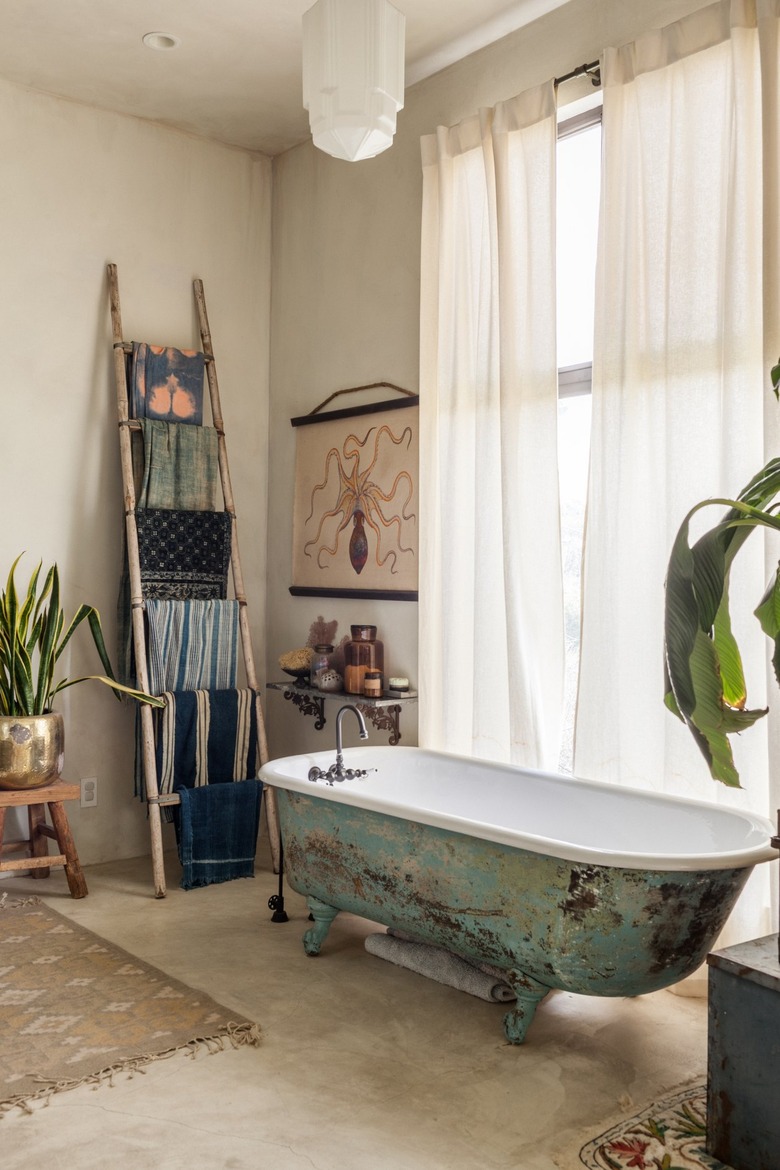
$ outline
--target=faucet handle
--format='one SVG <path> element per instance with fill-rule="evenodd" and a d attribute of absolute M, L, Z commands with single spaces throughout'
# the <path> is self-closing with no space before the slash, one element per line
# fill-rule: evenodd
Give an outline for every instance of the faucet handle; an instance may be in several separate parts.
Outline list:
<path fill-rule="evenodd" d="M 344 768 L 338 761 L 325 770 L 313 765 L 309 770 L 308 779 L 311 783 L 323 780 L 331 787 L 335 781 L 340 782 L 344 780 L 362 778 L 366 776 L 372 771 L 376 772 L 377 768 L 361 769 Z"/>

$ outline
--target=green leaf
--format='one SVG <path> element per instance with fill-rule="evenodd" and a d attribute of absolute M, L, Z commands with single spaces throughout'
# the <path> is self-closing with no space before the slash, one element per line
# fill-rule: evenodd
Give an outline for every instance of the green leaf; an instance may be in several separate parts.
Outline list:
<path fill-rule="evenodd" d="M 690 660 L 699 624 L 698 610 L 693 587 L 693 557 L 688 544 L 688 532 L 689 514 L 679 529 L 672 551 L 667 572 L 666 587 L 665 632 L 665 665 L 668 682 L 667 692 L 672 692 L 677 710 L 684 716 L 690 715 L 695 706 L 696 698 L 690 671 Z"/>
<path fill-rule="evenodd" d="M 760 623 L 762 629 L 766 635 L 774 640 L 780 633 L 780 565 L 775 576 L 771 579 L 763 596 L 754 612 Z"/>
<path fill-rule="evenodd" d="M 13 664 L 14 672 L 12 679 L 12 691 L 15 710 L 9 713 L 18 713 L 29 715 L 39 713 L 35 706 L 35 690 L 33 684 L 33 668 L 32 659 L 26 648 L 22 645 L 18 645 Z"/>
<path fill-rule="evenodd" d="M 664 695 L 664 702 L 671 713 L 684 722 L 683 716 L 677 704 L 674 694 L 669 684 Z"/>
<path fill-rule="evenodd" d="M 59 682 L 52 692 L 52 697 L 64 689 L 84 681 L 97 681 L 105 684 L 113 690 L 117 698 L 121 698 L 120 692 L 139 701 L 147 703 L 151 707 L 161 708 L 165 707 L 165 700 L 130 687 L 119 682 L 112 678 L 99 675 L 90 675 Z"/>
<path fill-rule="evenodd" d="M 38 580 L 41 568 L 41 562 L 39 562 L 32 574 L 23 603 L 19 611 L 17 622 L 17 627 L 20 640 L 26 643 L 28 642 L 28 631 L 30 627 L 31 617 L 34 625 L 33 609 Z"/>
<path fill-rule="evenodd" d="M 17 671 L 18 617 L 18 600 L 16 592 L 14 576 L 16 567 L 20 558 L 16 558 L 11 567 L 4 597 L 3 611 L 5 624 L 8 634 L 9 647 L 8 654 L 8 675 L 10 682 L 11 703 L 15 705 L 15 698 Z"/>
<path fill-rule="evenodd" d="M 767 503 L 775 497 L 780 489 L 780 458 L 773 458 L 749 482 L 739 494 L 738 499 L 759 508 L 765 507 Z"/>
<path fill-rule="evenodd" d="M 780 685 L 780 565 L 775 575 L 770 581 L 759 605 L 754 612 L 760 623 L 762 630 L 773 642 L 772 664 L 778 685 Z"/>
<path fill-rule="evenodd" d="M 691 659 L 691 672 L 697 697 L 696 707 L 687 721 L 698 733 L 697 740 L 708 761 L 712 777 L 731 787 L 742 787 L 735 767 L 728 735 L 748 728 L 766 713 L 766 709 L 754 710 L 736 710 L 724 705 L 720 666 L 713 642 L 706 634 L 699 632 Z M 706 745 L 706 751 L 702 744 L 702 740 Z"/>
<path fill-rule="evenodd" d="M 35 700 L 37 711 L 45 711 L 50 709 L 53 680 L 54 665 L 56 659 L 58 630 L 60 610 L 59 576 L 55 565 L 48 575 L 44 589 L 48 588 L 50 598 L 48 610 L 39 612 L 42 622 L 38 646 L 39 652 L 39 669 Z"/>
<path fill-rule="evenodd" d="M 111 678 L 115 678 L 115 674 L 110 661 L 105 645 L 98 611 L 93 607 L 88 608 L 87 618 L 92 634 L 93 639 L 107 675 Z"/>
<path fill-rule="evenodd" d="M 747 697 L 743 666 L 739 649 L 732 632 L 729 608 L 728 582 L 726 582 L 721 603 L 716 614 L 713 629 L 713 640 L 720 671 L 723 700 L 730 706 L 739 709 L 744 709 Z"/>
<path fill-rule="evenodd" d="M 723 527 L 719 525 L 699 539 L 691 550 L 692 564 L 692 582 L 700 629 L 707 633 L 711 630 L 723 596 L 726 576 L 726 558 Z"/>

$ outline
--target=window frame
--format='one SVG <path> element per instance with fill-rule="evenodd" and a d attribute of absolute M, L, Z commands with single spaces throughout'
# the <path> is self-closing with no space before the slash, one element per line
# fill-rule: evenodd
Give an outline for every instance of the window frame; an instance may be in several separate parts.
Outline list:
<path fill-rule="evenodd" d="M 558 367 L 558 399 L 592 393 L 592 362 Z M 557 128 L 557 142 L 570 137 L 603 123 L 603 108 L 602 95 L 599 93 L 597 102 L 590 107 L 575 114 L 561 119 Z"/>

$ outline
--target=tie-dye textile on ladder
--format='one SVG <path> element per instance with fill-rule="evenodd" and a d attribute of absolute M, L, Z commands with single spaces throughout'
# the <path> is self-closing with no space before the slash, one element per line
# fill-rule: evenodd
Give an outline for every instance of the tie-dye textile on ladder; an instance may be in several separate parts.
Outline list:
<path fill-rule="evenodd" d="M 169 422 L 202 425 L 203 419 L 204 369 L 204 354 L 194 351 L 181 351 L 171 347 L 154 346 L 147 343 L 133 343 L 130 376 L 131 398 L 131 413 L 137 419 L 146 418 Z"/>

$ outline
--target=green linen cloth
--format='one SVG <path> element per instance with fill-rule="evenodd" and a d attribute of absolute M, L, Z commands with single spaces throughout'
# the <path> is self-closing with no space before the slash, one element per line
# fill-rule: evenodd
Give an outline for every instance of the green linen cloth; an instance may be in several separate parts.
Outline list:
<path fill-rule="evenodd" d="M 143 451 L 137 450 L 135 459 L 137 494 L 138 508 L 216 511 L 219 480 L 217 431 L 212 427 L 186 425 L 142 418 L 140 422 L 143 440 Z"/>

